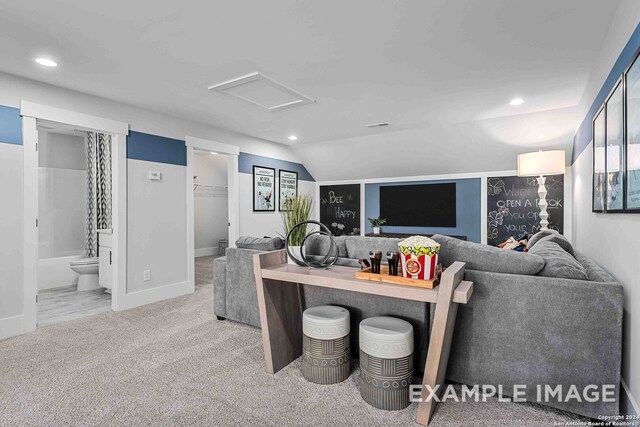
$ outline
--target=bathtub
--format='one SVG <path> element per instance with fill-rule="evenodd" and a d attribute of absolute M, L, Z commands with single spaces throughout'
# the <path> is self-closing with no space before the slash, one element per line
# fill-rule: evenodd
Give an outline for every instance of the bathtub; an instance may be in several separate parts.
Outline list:
<path fill-rule="evenodd" d="M 37 272 L 38 280 L 38 290 L 42 290 L 67 286 L 76 285 L 78 281 L 78 275 L 70 269 L 69 262 L 82 259 L 84 255 L 75 255 L 73 256 L 68 256 L 38 259 L 38 264 Z"/>

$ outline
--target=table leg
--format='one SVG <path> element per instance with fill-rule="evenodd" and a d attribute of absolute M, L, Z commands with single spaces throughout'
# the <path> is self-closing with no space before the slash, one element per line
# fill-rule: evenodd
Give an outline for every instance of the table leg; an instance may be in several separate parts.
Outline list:
<path fill-rule="evenodd" d="M 457 261 L 443 272 L 438 289 L 438 294 L 433 321 L 423 379 L 420 402 L 418 408 L 416 422 L 424 425 L 428 424 L 435 408 L 436 403 L 434 399 L 425 400 L 437 386 L 442 387 L 445 378 L 451 342 L 455 325 L 458 304 L 453 302 L 453 292 L 464 277 L 465 264 Z"/>
<path fill-rule="evenodd" d="M 285 282 L 262 278 L 260 269 L 286 263 L 286 254 L 284 250 L 254 255 L 254 267 L 265 357 L 266 371 L 273 374 L 277 372 L 297 358 L 302 355 L 302 315 L 301 311 L 299 285 L 295 283 Z"/>

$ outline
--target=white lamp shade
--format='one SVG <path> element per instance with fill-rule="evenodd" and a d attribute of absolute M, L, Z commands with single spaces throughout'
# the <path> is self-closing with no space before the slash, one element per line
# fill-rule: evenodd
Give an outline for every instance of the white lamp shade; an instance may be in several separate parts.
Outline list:
<path fill-rule="evenodd" d="M 518 155 L 517 164 L 518 162 L 518 176 L 538 176 L 564 174 L 565 172 L 565 150 L 553 150 L 551 151 L 541 151 L 522 154 Z"/>
<path fill-rule="evenodd" d="M 630 144 L 627 146 L 628 166 L 628 170 L 640 170 L 640 144 Z"/>

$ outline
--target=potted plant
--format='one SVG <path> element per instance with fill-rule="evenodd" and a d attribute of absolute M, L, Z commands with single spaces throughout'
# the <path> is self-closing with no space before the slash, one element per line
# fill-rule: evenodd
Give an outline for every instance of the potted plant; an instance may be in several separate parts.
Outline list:
<path fill-rule="evenodd" d="M 373 218 L 368 218 L 368 219 L 370 223 L 373 228 L 373 233 L 376 234 L 380 234 L 380 226 L 385 224 L 387 219 L 379 217 Z"/>
<path fill-rule="evenodd" d="M 310 219 L 313 202 L 311 196 L 304 194 L 300 194 L 290 199 L 285 202 L 285 210 L 280 213 L 283 221 L 284 239 L 293 227 L 301 222 L 306 221 Z M 300 249 L 303 240 L 307 233 L 307 226 L 300 226 L 289 237 L 289 247 L 295 256 L 302 260 L 302 255 Z M 287 263 L 295 264 L 290 258 Z"/>

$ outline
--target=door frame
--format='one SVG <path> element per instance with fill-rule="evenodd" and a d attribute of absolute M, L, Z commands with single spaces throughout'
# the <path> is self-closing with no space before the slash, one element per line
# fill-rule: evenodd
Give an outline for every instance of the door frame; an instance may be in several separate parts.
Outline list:
<path fill-rule="evenodd" d="M 38 140 L 37 119 L 45 120 L 97 131 L 110 134 L 112 138 L 112 221 L 113 232 L 112 243 L 115 254 L 113 261 L 112 310 L 116 311 L 124 307 L 126 296 L 126 234 L 127 184 L 126 141 L 130 124 L 22 100 L 20 104 L 20 113 L 22 117 L 24 161 L 23 191 L 24 239 L 24 310 L 25 320 L 23 333 L 36 330 L 37 317 L 36 299 L 37 295 L 38 233 L 36 222 L 38 217 L 38 161 L 37 146 Z"/>
<path fill-rule="evenodd" d="M 195 284 L 195 268 L 194 264 L 195 254 L 194 193 L 194 176 L 195 166 L 194 151 L 195 149 L 219 153 L 227 156 L 228 196 L 228 238 L 230 247 L 235 247 L 235 243 L 239 235 L 239 171 L 238 167 L 239 147 L 232 145 L 190 136 L 186 136 L 185 141 L 187 152 L 187 252 L 188 277 L 191 282 Z"/>

